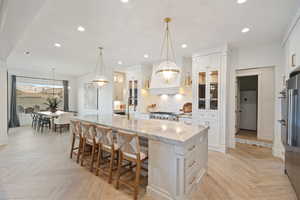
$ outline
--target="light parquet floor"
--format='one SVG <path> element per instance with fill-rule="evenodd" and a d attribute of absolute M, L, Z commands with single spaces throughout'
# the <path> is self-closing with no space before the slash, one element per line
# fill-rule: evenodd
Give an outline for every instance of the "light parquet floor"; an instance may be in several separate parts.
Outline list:
<path fill-rule="evenodd" d="M 116 190 L 113 185 L 109 185 L 104 177 L 98 177 L 91 173 L 86 169 L 81 167 L 69 158 L 70 137 L 68 133 L 58 134 L 60 133 L 36 133 L 29 127 L 25 127 L 10 130 L 9 144 L 0 150 L 0 200 L 14 199 L 31 200 L 88 200 L 131 200 L 132 197 L 126 189 Z M 296 200 L 295 194 L 286 175 L 283 174 L 283 163 L 278 159 L 272 157 L 270 149 L 246 145 L 244 144 L 238 144 L 236 150 L 230 150 L 229 154 L 224 154 L 216 152 L 209 152 L 208 174 L 204 177 L 202 182 L 197 189 L 191 196 L 190 200 Z M 142 190 L 141 199 L 146 200 L 151 200 Z"/>

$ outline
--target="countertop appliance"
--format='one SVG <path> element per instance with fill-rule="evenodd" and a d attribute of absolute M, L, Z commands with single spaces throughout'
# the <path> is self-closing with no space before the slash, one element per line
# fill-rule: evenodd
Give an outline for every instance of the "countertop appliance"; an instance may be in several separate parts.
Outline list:
<path fill-rule="evenodd" d="M 178 115 L 174 113 L 170 112 L 151 112 L 150 115 L 150 119 L 158 119 L 165 120 L 178 121 L 179 119 Z"/>
<path fill-rule="evenodd" d="M 285 172 L 288 176 L 294 188 L 297 195 L 298 199 L 300 199 L 300 72 L 296 73 L 292 73 L 289 80 L 287 82 L 287 89 L 281 92 L 282 106 L 282 119 L 280 120 L 281 126 L 282 137 L 282 141 L 285 147 Z"/>

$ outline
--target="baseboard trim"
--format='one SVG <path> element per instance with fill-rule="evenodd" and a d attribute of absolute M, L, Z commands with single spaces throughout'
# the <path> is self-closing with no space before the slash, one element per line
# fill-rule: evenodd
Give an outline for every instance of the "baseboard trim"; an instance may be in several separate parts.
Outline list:
<path fill-rule="evenodd" d="M 223 146 L 216 146 L 208 145 L 208 150 L 215 151 L 219 152 L 226 153 L 226 147 L 222 145 Z"/>

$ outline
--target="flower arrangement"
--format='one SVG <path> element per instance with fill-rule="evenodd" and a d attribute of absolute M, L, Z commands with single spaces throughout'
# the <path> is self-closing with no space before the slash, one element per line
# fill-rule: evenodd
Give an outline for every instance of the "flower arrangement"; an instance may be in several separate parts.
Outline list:
<path fill-rule="evenodd" d="M 61 102 L 61 100 L 59 98 L 55 97 L 48 97 L 46 101 L 46 103 L 43 103 L 49 107 L 47 108 L 50 112 L 55 113 L 57 111 L 58 107 Z"/>

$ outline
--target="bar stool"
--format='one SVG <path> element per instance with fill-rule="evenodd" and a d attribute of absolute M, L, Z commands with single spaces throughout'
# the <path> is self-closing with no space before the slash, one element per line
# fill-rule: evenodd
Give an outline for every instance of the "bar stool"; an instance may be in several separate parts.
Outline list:
<path fill-rule="evenodd" d="M 97 135 L 95 130 L 95 126 L 91 124 L 87 123 L 81 123 L 83 142 L 82 149 L 81 162 L 81 166 L 83 166 L 85 160 L 90 160 L 86 157 L 86 153 L 91 153 L 90 164 L 90 171 L 93 171 L 94 164 L 96 151 L 98 151 L 98 147 L 99 145 Z M 90 150 L 88 149 L 89 147 L 90 149 Z"/>
<path fill-rule="evenodd" d="M 114 164 L 115 159 L 118 154 L 118 147 L 116 143 L 115 142 L 115 138 L 112 130 L 113 129 L 98 125 L 97 124 L 96 129 L 97 135 L 99 140 L 97 141 L 99 142 L 98 149 L 98 154 L 96 168 L 96 175 L 100 174 L 98 173 L 100 172 L 108 176 L 109 177 L 108 182 L 111 183 L 112 181 L 112 175 Z M 106 159 L 110 160 L 109 161 L 109 167 L 108 171 L 101 167 L 102 164 L 105 164 Z M 109 156 L 103 157 L 103 153 L 109 154 L 107 155 Z"/>
<path fill-rule="evenodd" d="M 77 156 L 77 164 L 79 161 L 79 157 L 82 147 L 82 142 L 81 131 L 80 122 L 78 121 L 71 120 L 70 123 L 70 131 L 72 135 L 72 139 L 71 148 L 70 157 L 72 160 L 73 154 L 76 154 Z M 78 142 L 78 146 L 75 146 L 76 142 L 77 140 Z M 77 152 L 75 151 L 76 149 L 77 151 Z"/>
<path fill-rule="evenodd" d="M 140 178 L 141 172 L 142 167 L 141 166 L 142 162 L 146 161 L 148 157 L 146 153 L 141 152 L 141 150 L 139 138 L 137 134 L 134 134 L 123 131 L 118 131 L 117 135 L 117 139 L 119 148 L 119 153 L 118 164 L 117 175 L 116 188 L 119 189 L 119 184 L 125 185 L 134 190 L 134 200 L 137 200 L 139 191 Z M 124 160 L 128 161 L 132 163 L 135 163 L 135 165 L 131 165 L 131 169 L 129 170 L 132 170 L 132 168 L 136 168 L 135 171 L 135 177 L 134 184 L 131 184 L 127 181 L 121 180 L 121 176 L 128 172 L 128 170 L 121 172 L 122 168 L 124 168 L 123 163 Z"/>

